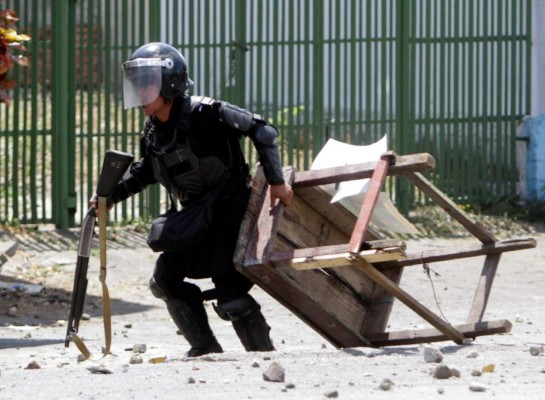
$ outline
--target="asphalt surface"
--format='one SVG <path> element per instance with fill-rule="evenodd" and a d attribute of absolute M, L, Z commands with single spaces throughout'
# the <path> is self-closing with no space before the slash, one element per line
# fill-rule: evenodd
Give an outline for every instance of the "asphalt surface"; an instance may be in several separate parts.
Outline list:
<path fill-rule="evenodd" d="M 444 355 L 441 364 L 457 370 L 460 375 L 445 379 L 434 378 L 434 372 L 438 365 L 424 361 L 424 345 L 379 348 L 336 349 L 258 287 L 252 290 L 272 328 L 271 336 L 278 351 L 267 353 L 246 353 L 229 324 L 216 316 L 210 303 L 206 303 L 211 325 L 225 353 L 186 360 L 187 342 L 179 336 L 162 302 L 150 294 L 147 284 L 156 256 L 145 246 L 142 235 L 131 233 L 109 242 L 107 279 L 112 300 L 113 343 L 111 354 L 99 361 L 79 361 L 76 346 L 63 347 L 76 254 L 73 234 L 52 232 L 47 239 L 26 238 L 17 252 L 0 270 L 0 281 L 27 285 L 38 292 L 33 294 L 7 289 L 0 289 L 0 399 L 226 399 L 330 398 L 357 399 L 368 397 L 380 399 L 439 398 L 541 399 L 545 389 L 545 359 L 542 351 L 545 341 L 544 285 L 545 235 L 536 233 L 538 248 L 503 254 L 485 316 L 486 320 L 508 319 L 514 325 L 511 333 L 481 337 L 465 346 L 443 341 L 432 345 Z M 429 264 L 428 274 L 421 266 L 406 268 L 401 286 L 453 324 L 464 323 L 481 270 L 483 257 Z M 98 279 L 98 251 L 94 248 L 90 265 L 88 296 L 85 311 L 89 318 L 81 322 L 80 331 L 90 349 L 98 355 L 104 342 L 101 314 L 101 294 Z M 427 323 L 396 301 L 387 330 L 430 328 Z M 437 240 L 426 239 L 407 243 L 408 250 L 430 249 L 475 243 L 467 239 Z M 274 362 L 286 372 L 283 382 L 268 382 L 263 376 Z M 204 289 L 210 288 L 210 281 L 196 281 Z"/>

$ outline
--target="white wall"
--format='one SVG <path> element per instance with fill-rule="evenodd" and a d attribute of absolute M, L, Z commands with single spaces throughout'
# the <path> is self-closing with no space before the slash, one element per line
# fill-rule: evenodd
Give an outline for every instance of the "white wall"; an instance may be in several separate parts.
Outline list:
<path fill-rule="evenodd" d="M 532 55 L 532 80 L 533 84 L 532 91 L 532 102 L 531 113 L 533 116 L 543 114 L 545 114 L 545 22 L 545 0 L 534 0 L 533 5 L 533 18 L 532 22 L 533 30 L 532 34 L 533 38 Z"/>

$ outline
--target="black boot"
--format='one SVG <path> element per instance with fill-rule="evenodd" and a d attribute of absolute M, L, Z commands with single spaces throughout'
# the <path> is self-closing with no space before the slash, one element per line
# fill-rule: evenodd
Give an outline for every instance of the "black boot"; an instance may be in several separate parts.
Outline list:
<path fill-rule="evenodd" d="M 270 329 L 263 315 L 260 310 L 260 306 L 249 294 L 244 297 L 220 303 L 214 307 L 219 316 L 223 319 L 232 321 L 235 331 L 246 351 L 271 351 L 275 350 L 269 335 Z"/>
<path fill-rule="evenodd" d="M 184 301 L 176 299 L 166 301 L 168 310 L 180 332 L 185 338 L 191 346 L 190 350 L 186 353 L 186 357 L 196 357 L 211 353 L 223 353 L 222 348 L 216 339 L 209 325 L 205 309 L 202 303 L 198 303 L 191 307 Z"/>

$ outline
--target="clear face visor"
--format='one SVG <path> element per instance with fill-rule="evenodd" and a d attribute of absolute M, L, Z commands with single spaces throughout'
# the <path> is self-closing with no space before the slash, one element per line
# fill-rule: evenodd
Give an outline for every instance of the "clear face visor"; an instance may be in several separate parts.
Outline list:
<path fill-rule="evenodd" d="M 124 108 L 138 107 L 149 104 L 158 98 L 161 90 L 162 80 L 162 67 L 172 67 L 172 60 L 168 59 L 163 60 L 158 58 L 152 59 L 137 59 L 125 62 L 122 66 L 123 76 L 123 92 Z"/>

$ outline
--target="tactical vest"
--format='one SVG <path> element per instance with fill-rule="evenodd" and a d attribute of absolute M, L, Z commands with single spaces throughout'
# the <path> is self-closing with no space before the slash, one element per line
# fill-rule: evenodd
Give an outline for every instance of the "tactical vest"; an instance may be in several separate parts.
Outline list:
<path fill-rule="evenodd" d="M 198 157 L 192 150 L 185 130 L 189 129 L 189 123 L 192 111 L 202 104 L 203 97 L 192 97 L 190 102 L 186 102 L 180 114 L 172 140 L 169 144 L 158 148 L 152 139 L 156 128 L 149 120 L 146 126 L 144 136 L 148 153 L 152 162 L 154 177 L 184 204 L 199 196 L 209 188 L 218 183 L 230 165 L 226 165 L 219 157 L 215 156 Z M 225 139 L 231 155 L 229 140 L 226 135 Z"/>

